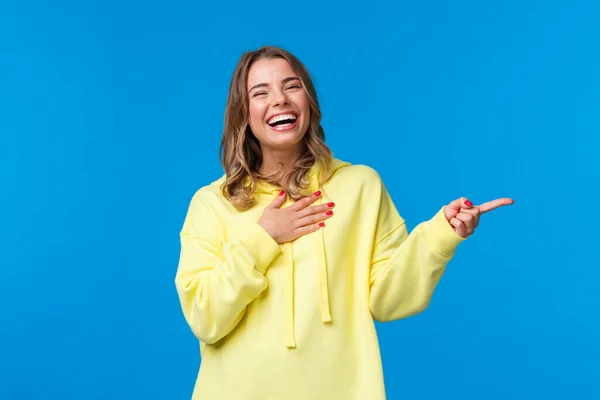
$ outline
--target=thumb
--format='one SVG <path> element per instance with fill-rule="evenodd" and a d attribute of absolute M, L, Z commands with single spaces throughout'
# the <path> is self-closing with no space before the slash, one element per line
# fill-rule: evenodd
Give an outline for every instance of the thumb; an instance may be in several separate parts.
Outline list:
<path fill-rule="evenodd" d="M 272 202 L 269 206 L 271 208 L 280 208 L 283 204 L 285 201 L 287 196 L 284 190 L 281 190 L 279 194 Z"/>
<path fill-rule="evenodd" d="M 448 220 L 456 216 L 460 212 L 461 208 L 470 208 L 473 204 L 465 197 L 461 197 L 461 198 L 454 200 L 445 207 L 444 210 L 445 215 Z"/>

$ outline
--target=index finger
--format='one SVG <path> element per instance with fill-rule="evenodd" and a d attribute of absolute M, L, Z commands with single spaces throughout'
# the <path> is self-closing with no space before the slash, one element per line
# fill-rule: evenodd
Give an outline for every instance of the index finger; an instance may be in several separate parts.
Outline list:
<path fill-rule="evenodd" d="M 495 200 L 487 202 L 478 206 L 479 209 L 481 214 L 483 214 L 499 207 L 513 204 L 514 202 L 515 201 L 510 198 L 500 198 Z"/>
<path fill-rule="evenodd" d="M 305 208 L 311 204 L 315 201 L 321 196 L 321 193 L 322 192 L 318 191 L 297 201 L 293 204 L 289 206 L 289 208 L 295 211 L 299 211 Z"/>

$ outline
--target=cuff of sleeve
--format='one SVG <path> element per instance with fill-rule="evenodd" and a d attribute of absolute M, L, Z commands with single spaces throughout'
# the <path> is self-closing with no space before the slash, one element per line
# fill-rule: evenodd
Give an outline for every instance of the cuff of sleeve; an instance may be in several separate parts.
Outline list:
<path fill-rule="evenodd" d="M 430 220 L 422 224 L 422 230 L 425 235 L 426 240 L 436 249 L 442 253 L 448 255 L 450 255 L 454 253 L 459 244 L 467 239 L 459 236 L 454 230 L 447 220 L 444 213 L 444 206 L 442 209 Z"/>
<path fill-rule="evenodd" d="M 265 274 L 268 267 L 275 257 L 282 252 L 281 248 L 277 242 L 257 223 L 252 223 L 249 226 L 245 236 L 241 241 L 251 255 L 256 261 L 256 269 L 263 274 Z"/>

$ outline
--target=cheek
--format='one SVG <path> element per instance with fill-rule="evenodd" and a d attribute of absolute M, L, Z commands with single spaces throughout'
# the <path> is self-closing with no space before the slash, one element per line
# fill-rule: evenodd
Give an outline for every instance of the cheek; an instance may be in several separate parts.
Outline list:
<path fill-rule="evenodd" d="M 310 122 L 311 112 L 308 100 L 306 100 L 302 108 L 303 111 L 305 124 L 308 125 Z"/>
<path fill-rule="evenodd" d="M 296 106 L 302 111 L 303 115 L 303 119 L 307 124 L 310 120 L 310 108 L 308 99 L 306 95 L 299 95 L 295 100 Z"/>
<path fill-rule="evenodd" d="M 264 106 L 256 102 L 251 102 L 249 106 L 250 122 L 251 125 L 253 125 L 257 126 L 262 123 L 263 117 L 264 119 L 265 111 Z"/>

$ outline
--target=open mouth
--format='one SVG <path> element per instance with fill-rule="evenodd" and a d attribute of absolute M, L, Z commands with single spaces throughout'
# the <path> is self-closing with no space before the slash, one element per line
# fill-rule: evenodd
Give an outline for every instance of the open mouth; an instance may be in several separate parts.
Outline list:
<path fill-rule="evenodd" d="M 297 119 L 297 115 L 290 113 L 286 113 L 288 114 L 283 114 L 277 115 L 269 119 L 268 124 L 270 126 L 274 129 L 279 131 L 283 130 L 287 130 L 292 128 L 296 125 Z"/>

